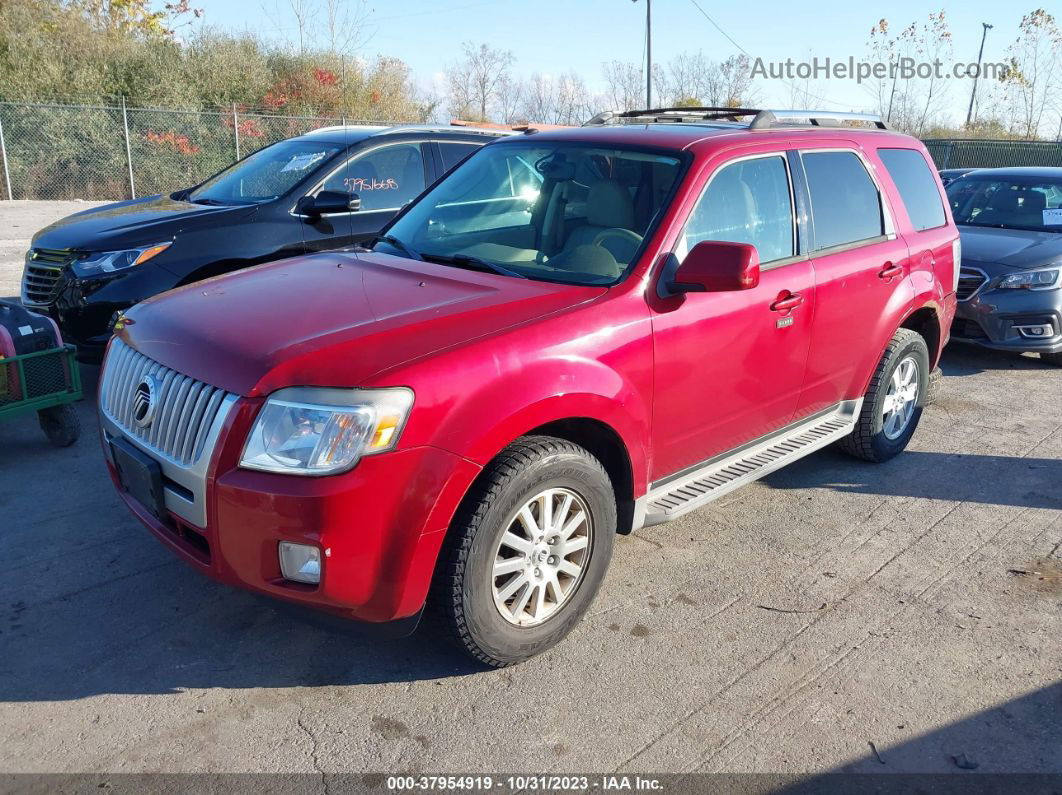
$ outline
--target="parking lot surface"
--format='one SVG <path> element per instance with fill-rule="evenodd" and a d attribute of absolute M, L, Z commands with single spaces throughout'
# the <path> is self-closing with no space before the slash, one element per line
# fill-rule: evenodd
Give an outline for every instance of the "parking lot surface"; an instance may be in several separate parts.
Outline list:
<path fill-rule="evenodd" d="M 864 464 L 827 449 L 678 521 L 622 538 L 592 613 L 560 646 L 520 666 L 496 672 L 480 669 L 424 631 L 400 641 L 369 640 L 317 629 L 250 597 L 206 580 L 171 556 L 129 515 L 110 485 L 98 447 L 92 396 L 79 405 L 85 435 L 73 449 L 50 448 L 32 418 L 0 424 L 0 771 L 560 772 L 960 772 L 956 759 L 975 763 L 977 772 L 1062 772 L 1062 654 L 1062 371 L 1037 360 L 950 346 L 945 355 L 943 398 L 925 413 L 909 451 L 885 465 Z M 36 227 L 81 205 L 16 202 L 0 209 L 0 227 L 11 240 L 27 240 Z M 5 243 L 0 252 L 0 295 L 16 295 L 23 248 Z M 97 369 L 84 368 L 87 391 L 95 388 Z"/>

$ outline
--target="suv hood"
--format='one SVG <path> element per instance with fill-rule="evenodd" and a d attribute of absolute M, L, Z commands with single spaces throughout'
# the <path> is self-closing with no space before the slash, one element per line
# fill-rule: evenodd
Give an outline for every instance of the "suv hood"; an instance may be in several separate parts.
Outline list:
<path fill-rule="evenodd" d="M 1062 232 L 1048 232 L 959 225 L 963 264 L 980 266 L 992 275 L 1016 269 L 1028 269 L 1052 265 L 1062 260 Z"/>
<path fill-rule="evenodd" d="M 175 200 L 167 196 L 154 196 L 87 209 L 66 217 L 42 229 L 33 237 L 32 246 L 37 248 L 100 251 L 118 250 L 135 246 L 162 242 L 188 230 L 241 218 L 254 213 L 257 207 L 251 205 L 215 206 Z"/>
<path fill-rule="evenodd" d="M 142 353 L 184 374 L 244 396 L 264 395 L 287 386 L 369 386 L 373 375 L 420 357 L 589 300 L 607 292 L 606 288 L 562 285 L 465 270 L 376 253 L 332 252 L 285 260 L 190 285 L 144 301 L 129 311 L 119 336 Z"/>

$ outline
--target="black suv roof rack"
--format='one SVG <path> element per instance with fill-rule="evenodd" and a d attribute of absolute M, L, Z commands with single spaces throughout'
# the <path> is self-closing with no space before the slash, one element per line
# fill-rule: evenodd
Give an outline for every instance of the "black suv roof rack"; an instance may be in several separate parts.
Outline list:
<path fill-rule="evenodd" d="M 873 124 L 876 129 L 887 130 L 890 126 L 877 114 L 811 110 L 791 110 L 712 107 L 669 107 L 665 108 L 623 111 L 604 111 L 585 122 L 583 126 L 611 124 L 640 124 L 658 122 L 687 123 L 721 122 L 737 122 L 751 116 L 748 128 L 753 130 L 795 126 L 838 127 L 847 122 L 865 122 Z"/>

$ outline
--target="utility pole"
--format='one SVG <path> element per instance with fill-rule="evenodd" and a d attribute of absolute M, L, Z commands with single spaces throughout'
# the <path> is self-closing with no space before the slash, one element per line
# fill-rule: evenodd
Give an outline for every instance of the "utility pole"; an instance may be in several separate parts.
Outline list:
<path fill-rule="evenodd" d="M 651 42 L 651 0 L 646 0 L 646 30 L 645 34 L 646 54 L 646 108 L 652 108 L 651 94 L 652 74 Z M 639 0 L 632 0 L 633 3 Z"/>
<path fill-rule="evenodd" d="M 992 29 L 993 25 L 986 23 L 982 23 L 983 29 L 982 39 L 977 60 L 978 71 L 975 75 L 971 95 L 965 127 L 969 128 L 971 123 L 976 94 L 977 86 L 980 73 L 984 47 L 988 29 Z"/>

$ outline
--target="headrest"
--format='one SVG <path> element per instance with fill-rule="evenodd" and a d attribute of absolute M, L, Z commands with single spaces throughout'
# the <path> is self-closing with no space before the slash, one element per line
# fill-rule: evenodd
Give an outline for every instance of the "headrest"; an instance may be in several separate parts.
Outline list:
<path fill-rule="evenodd" d="M 1022 193 L 1022 205 L 1021 210 L 1029 212 L 1042 212 L 1046 207 L 1046 197 L 1044 193 L 1034 190 L 1029 190 Z"/>
<path fill-rule="evenodd" d="M 616 227 L 633 229 L 634 217 L 633 203 L 627 190 L 616 182 L 609 180 L 602 180 L 593 184 L 589 189 L 587 201 L 587 220 L 590 225 L 612 228 Z"/>

